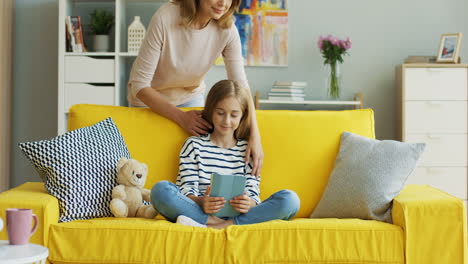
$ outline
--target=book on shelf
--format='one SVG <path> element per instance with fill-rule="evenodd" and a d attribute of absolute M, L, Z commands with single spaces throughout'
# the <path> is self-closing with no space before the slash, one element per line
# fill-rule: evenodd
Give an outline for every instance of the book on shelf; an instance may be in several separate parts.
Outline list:
<path fill-rule="evenodd" d="M 269 92 L 268 95 L 271 96 L 288 97 L 305 97 L 305 94 L 303 93 L 295 93 L 279 92 Z"/>
<path fill-rule="evenodd" d="M 304 89 L 290 88 L 272 88 L 271 87 L 270 92 L 280 92 L 297 93 L 304 93 Z"/>
<path fill-rule="evenodd" d="M 304 101 L 305 99 L 304 97 L 288 96 L 270 96 L 269 95 L 268 100 L 285 101 Z"/>
<path fill-rule="evenodd" d="M 307 86 L 299 86 L 295 85 L 285 86 L 273 85 L 272 88 L 287 89 L 303 89 Z"/>
<path fill-rule="evenodd" d="M 86 52 L 87 50 L 84 43 L 83 32 L 81 20 L 80 16 L 66 16 L 66 22 L 65 20 L 66 28 L 66 35 L 67 33 L 66 39 L 67 43 L 66 48 L 67 46 L 67 51 L 76 52 Z"/>
<path fill-rule="evenodd" d="M 282 87 L 303 87 L 307 86 L 307 82 L 297 81 L 275 81 L 273 85 L 275 88 L 275 86 Z"/>
<path fill-rule="evenodd" d="M 211 176 L 211 191 L 210 196 L 215 197 L 223 197 L 227 201 L 222 209 L 212 215 L 219 217 L 233 217 L 241 214 L 233 208 L 229 202 L 229 201 L 235 197 L 243 194 L 245 189 L 246 180 L 246 176 L 236 175 L 222 175 L 214 172 Z"/>
<path fill-rule="evenodd" d="M 66 40 L 65 44 L 66 52 L 71 52 L 73 51 L 72 44 L 72 39 L 71 39 L 72 37 L 69 30 L 67 19 L 66 20 L 65 26 L 66 30 Z"/>

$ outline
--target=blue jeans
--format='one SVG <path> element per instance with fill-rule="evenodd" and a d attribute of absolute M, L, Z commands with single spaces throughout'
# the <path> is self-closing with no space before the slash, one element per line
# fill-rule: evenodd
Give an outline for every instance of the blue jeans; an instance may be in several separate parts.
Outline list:
<path fill-rule="evenodd" d="M 151 197 L 152 203 L 157 211 L 171 222 L 175 222 L 179 215 L 184 215 L 191 218 L 201 224 L 206 224 L 209 215 L 205 213 L 201 207 L 195 202 L 181 193 L 178 187 L 173 183 L 166 181 L 161 181 L 154 185 L 151 191 Z M 232 218 L 236 225 L 241 225 L 259 223 L 277 219 L 284 220 L 288 220 L 295 216 L 300 206 L 300 201 L 297 195 L 294 191 L 286 190 L 282 190 L 273 194 L 267 199 L 251 209 L 246 213 Z"/>

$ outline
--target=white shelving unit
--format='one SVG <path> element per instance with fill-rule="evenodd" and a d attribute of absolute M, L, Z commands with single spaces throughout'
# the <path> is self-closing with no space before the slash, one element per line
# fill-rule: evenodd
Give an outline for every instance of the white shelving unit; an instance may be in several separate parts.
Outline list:
<path fill-rule="evenodd" d="M 133 62 L 137 54 L 127 52 L 127 29 L 135 16 L 140 16 L 146 29 L 153 14 L 167 0 L 59 0 L 58 35 L 58 135 L 67 131 L 67 116 L 70 105 L 78 103 L 86 103 L 116 105 L 127 105 L 126 97 L 127 93 L 126 87 Z M 115 25 L 110 35 L 111 45 L 109 52 L 92 52 L 91 37 L 89 30 L 89 14 L 96 9 L 104 9 L 114 14 L 115 18 Z M 83 26 L 83 31 L 85 42 L 88 52 L 75 53 L 66 51 L 65 40 L 65 16 L 80 16 Z"/>
<path fill-rule="evenodd" d="M 314 100 L 294 101 L 272 100 L 263 99 L 259 99 L 259 93 L 257 92 L 254 99 L 255 101 L 255 108 L 260 110 L 260 105 L 264 104 L 279 105 L 277 104 L 292 105 L 326 105 L 347 106 L 351 106 L 355 109 L 363 109 L 363 93 L 358 93 L 354 95 L 354 100 L 350 101 L 340 100 Z"/>

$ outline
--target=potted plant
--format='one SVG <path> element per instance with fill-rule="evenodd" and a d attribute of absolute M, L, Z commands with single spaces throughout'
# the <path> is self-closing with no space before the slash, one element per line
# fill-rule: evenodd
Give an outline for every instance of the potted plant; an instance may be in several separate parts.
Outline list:
<path fill-rule="evenodd" d="M 112 13 L 105 10 L 100 10 L 96 9 L 93 13 L 90 14 L 91 18 L 90 23 L 91 29 L 94 33 L 93 40 L 93 45 L 94 51 L 99 52 L 105 52 L 109 51 L 109 35 L 112 28 L 114 24 L 114 16 Z"/>

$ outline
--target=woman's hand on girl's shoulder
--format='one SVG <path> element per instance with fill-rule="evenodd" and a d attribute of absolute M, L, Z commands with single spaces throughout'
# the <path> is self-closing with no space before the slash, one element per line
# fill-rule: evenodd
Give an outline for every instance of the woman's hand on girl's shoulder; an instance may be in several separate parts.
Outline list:
<path fill-rule="evenodd" d="M 263 164 L 264 154 L 259 135 L 258 136 L 252 135 L 248 142 L 248 144 L 246 152 L 246 158 L 245 160 L 246 164 L 252 163 L 253 167 L 251 174 L 251 175 L 256 177 L 258 180 Z"/>
<path fill-rule="evenodd" d="M 202 111 L 198 110 L 190 110 L 192 111 L 182 112 L 182 113 L 180 117 L 179 125 L 186 131 L 191 135 L 199 137 L 200 135 L 207 134 L 211 126 L 202 116 Z"/>

